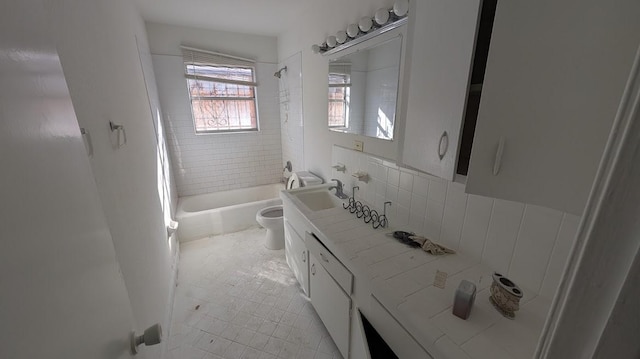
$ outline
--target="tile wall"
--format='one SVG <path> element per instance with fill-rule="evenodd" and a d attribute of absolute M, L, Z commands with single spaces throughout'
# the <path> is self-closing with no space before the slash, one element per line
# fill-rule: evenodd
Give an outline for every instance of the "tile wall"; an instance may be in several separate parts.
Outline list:
<path fill-rule="evenodd" d="M 179 197 L 280 182 L 282 174 L 282 160 L 278 97 L 278 81 L 272 74 L 277 70 L 276 64 L 266 63 L 257 63 L 256 70 L 258 84 L 257 95 L 260 131 L 251 133 L 195 135 L 187 89 L 183 74 L 182 56 L 152 54 L 153 64 L 165 119 L 167 142 L 173 166 Z"/>
<path fill-rule="evenodd" d="M 342 163 L 347 167 L 346 173 L 333 171 L 332 176 L 345 182 L 345 192 L 351 195 L 353 186 L 359 186 L 356 197 L 369 203 L 378 210 L 382 210 L 384 201 L 392 201 L 388 214 L 393 229 L 407 229 L 467 255 L 508 276 L 519 285 L 549 298 L 554 295 L 575 237 L 580 217 L 543 207 L 468 194 L 464 193 L 464 185 L 448 181 L 422 173 L 399 167 L 394 162 L 334 145 L 332 155 L 333 164 Z M 370 177 L 368 182 L 357 181 L 352 175 L 356 171 L 366 171 Z"/>
<path fill-rule="evenodd" d="M 283 168 L 287 161 L 292 161 L 293 171 L 301 171 L 306 169 L 304 162 L 304 152 L 302 98 L 302 82 L 301 53 L 297 53 L 278 64 L 278 70 L 286 65 L 287 71 L 282 73 L 281 79 L 278 81 L 279 91 L 280 120 L 281 134 L 282 158 Z"/>

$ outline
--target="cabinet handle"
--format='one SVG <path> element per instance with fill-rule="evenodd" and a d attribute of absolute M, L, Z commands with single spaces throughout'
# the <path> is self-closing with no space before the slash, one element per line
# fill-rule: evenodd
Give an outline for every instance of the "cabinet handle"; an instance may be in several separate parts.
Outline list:
<path fill-rule="evenodd" d="M 315 275 L 315 264 L 312 264 L 311 267 L 311 274 L 314 275 Z"/>
<path fill-rule="evenodd" d="M 438 153 L 439 159 L 442 160 L 447 152 L 449 143 L 447 131 L 444 131 L 439 140 Z"/>
<path fill-rule="evenodd" d="M 493 169 L 493 176 L 497 176 L 500 171 L 501 167 L 502 160 L 505 144 L 505 140 L 504 136 L 501 136 L 499 140 L 498 146 L 496 152 Z"/>
<path fill-rule="evenodd" d="M 320 252 L 321 259 L 326 262 L 329 263 L 329 261 L 322 252 L 321 254 Z"/>
<path fill-rule="evenodd" d="M 302 254 L 302 261 L 306 263 L 306 251 L 303 251 Z"/>

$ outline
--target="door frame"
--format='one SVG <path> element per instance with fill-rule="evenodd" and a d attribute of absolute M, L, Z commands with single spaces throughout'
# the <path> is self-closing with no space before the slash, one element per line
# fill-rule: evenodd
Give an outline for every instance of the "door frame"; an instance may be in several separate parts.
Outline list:
<path fill-rule="evenodd" d="M 621 332 L 628 323 L 621 322 L 609 323 L 617 303 L 623 303 L 628 294 L 623 290 L 624 284 L 636 279 L 631 270 L 634 262 L 640 261 L 640 185 L 640 93 L 640 47 L 637 52 L 593 186 L 557 293 L 554 299 L 535 354 L 535 358 L 593 357 L 599 355 L 598 348 L 604 335 L 617 331 Z M 620 343 L 616 351 L 637 349 L 638 343 Z"/>

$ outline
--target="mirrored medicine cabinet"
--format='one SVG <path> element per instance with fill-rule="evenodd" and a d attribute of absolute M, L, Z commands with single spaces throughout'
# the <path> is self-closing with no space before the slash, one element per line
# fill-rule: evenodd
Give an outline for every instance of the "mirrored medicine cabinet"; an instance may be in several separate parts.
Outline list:
<path fill-rule="evenodd" d="M 329 56 L 328 67 L 328 128 L 333 131 L 360 135 L 387 140 L 393 140 L 396 121 L 402 64 L 403 36 L 406 26 L 399 25 L 384 32 L 371 33 L 360 39 L 356 39 L 325 54 Z"/>

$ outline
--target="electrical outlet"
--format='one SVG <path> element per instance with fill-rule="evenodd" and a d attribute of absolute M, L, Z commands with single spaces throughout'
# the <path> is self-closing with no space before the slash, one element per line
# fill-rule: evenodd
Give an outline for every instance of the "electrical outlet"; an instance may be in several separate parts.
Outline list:
<path fill-rule="evenodd" d="M 363 141 L 354 140 L 354 150 L 362 152 L 363 150 Z"/>
<path fill-rule="evenodd" d="M 433 286 L 441 289 L 445 289 L 448 275 L 448 273 L 442 271 L 436 270 L 436 272 Z"/>

